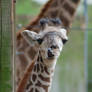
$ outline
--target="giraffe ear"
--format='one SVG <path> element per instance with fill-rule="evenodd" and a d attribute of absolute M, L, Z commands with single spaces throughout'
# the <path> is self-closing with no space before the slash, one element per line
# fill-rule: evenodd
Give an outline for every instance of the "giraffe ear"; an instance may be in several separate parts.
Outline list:
<path fill-rule="evenodd" d="M 26 39 L 29 44 L 34 44 L 39 38 L 40 40 L 40 35 L 35 32 L 27 30 L 25 30 L 21 33 L 25 39 L 25 41 Z"/>
<path fill-rule="evenodd" d="M 67 30 L 63 28 L 61 28 L 59 32 L 59 34 L 62 40 L 63 44 L 64 44 L 68 41 Z"/>

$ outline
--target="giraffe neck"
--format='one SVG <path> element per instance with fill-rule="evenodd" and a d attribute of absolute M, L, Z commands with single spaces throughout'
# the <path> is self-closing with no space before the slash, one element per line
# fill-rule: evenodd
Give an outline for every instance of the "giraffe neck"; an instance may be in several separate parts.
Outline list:
<path fill-rule="evenodd" d="M 20 34 L 24 29 L 27 30 L 33 30 L 37 32 L 39 32 L 41 29 L 38 27 L 35 26 L 39 25 L 39 20 L 42 18 L 60 18 L 62 22 L 62 25 L 60 25 L 68 29 L 71 25 L 72 21 L 73 21 L 76 10 L 79 4 L 80 0 L 49 0 L 44 6 L 43 8 L 37 17 L 32 20 L 28 25 L 29 26 L 27 26 L 19 31 L 17 33 L 17 39 L 20 39 L 21 38 L 21 34 Z"/>
<path fill-rule="evenodd" d="M 49 92 L 49 91 L 51 87 L 52 78 L 54 73 L 53 71 L 55 70 L 51 68 L 48 68 L 48 66 L 44 64 L 41 54 L 39 53 L 37 60 L 38 61 L 36 61 L 34 66 L 29 80 L 26 86 L 26 90 L 25 88 L 26 91 L 24 92 Z"/>
<path fill-rule="evenodd" d="M 36 20 L 34 20 L 24 29 L 33 30 L 39 31 L 41 29 L 36 28 L 35 25 L 38 25 L 40 19 L 43 18 L 60 18 L 62 22 L 62 25 L 60 26 L 63 26 L 67 28 L 70 27 L 71 24 L 73 19 L 78 5 L 80 1 L 81 0 L 49 0 L 43 8 L 39 15 L 34 19 Z"/>

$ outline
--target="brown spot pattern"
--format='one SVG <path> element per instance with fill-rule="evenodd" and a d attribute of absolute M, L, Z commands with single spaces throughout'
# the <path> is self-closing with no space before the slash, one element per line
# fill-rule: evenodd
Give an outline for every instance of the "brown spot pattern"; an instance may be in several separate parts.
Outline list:
<path fill-rule="evenodd" d="M 37 62 L 39 62 L 39 57 L 38 55 Z"/>
<path fill-rule="evenodd" d="M 76 4 L 80 1 L 78 0 L 70 0 Z"/>
<path fill-rule="evenodd" d="M 30 80 L 26 87 L 26 89 L 29 89 L 30 86 L 33 85 L 31 81 Z"/>
<path fill-rule="evenodd" d="M 58 6 L 58 2 L 56 1 L 54 2 L 53 2 L 51 7 L 53 8 L 54 7 Z"/>
<path fill-rule="evenodd" d="M 40 70 L 39 64 L 35 65 L 37 66 L 37 72 L 41 71 Z"/>
<path fill-rule="evenodd" d="M 33 79 L 34 83 L 37 77 L 37 75 L 33 74 L 32 77 L 32 81 Z"/>
<path fill-rule="evenodd" d="M 24 54 L 21 54 L 18 56 L 22 64 L 23 65 L 21 66 L 25 68 L 28 64 L 27 59 Z"/>
<path fill-rule="evenodd" d="M 42 73 L 44 72 L 44 66 L 43 68 L 42 64 L 40 64 L 40 68 Z"/>
<path fill-rule="evenodd" d="M 70 20 L 65 16 L 63 12 L 62 13 L 61 12 L 59 16 L 63 22 L 64 26 L 68 27 L 68 26 L 70 22 Z"/>
<path fill-rule="evenodd" d="M 25 39 L 22 39 L 20 40 L 20 43 L 22 43 L 20 44 L 21 46 L 18 50 L 20 52 L 22 51 L 22 52 L 25 51 L 27 47 L 29 47 L 29 44 L 27 43 Z M 19 44 L 18 45 L 19 45 Z M 21 44 L 22 44 L 22 45 Z"/>
<path fill-rule="evenodd" d="M 28 52 L 29 57 L 33 60 L 36 54 L 36 52 L 34 48 L 35 47 L 31 47 Z"/>
<path fill-rule="evenodd" d="M 32 92 L 33 92 L 33 88 L 29 91 Z"/>
<path fill-rule="evenodd" d="M 58 4 L 62 5 L 63 4 L 65 0 L 61 0 L 59 1 L 60 3 Z"/>
<path fill-rule="evenodd" d="M 39 92 L 36 87 L 35 92 Z"/>
<path fill-rule="evenodd" d="M 40 74 L 41 75 L 38 75 L 40 79 L 46 82 L 50 82 L 50 78 L 48 77 L 44 77 Z"/>
<path fill-rule="evenodd" d="M 50 75 L 50 74 L 47 69 L 47 67 L 44 67 L 45 72 L 49 75 Z"/>
<path fill-rule="evenodd" d="M 34 72 L 38 71 L 37 70 L 36 64 L 34 67 Z"/>
<path fill-rule="evenodd" d="M 40 56 L 40 61 L 43 62 L 42 56 Z"/>
<path fill-rule="evenodd" d="M 65 2 L 63 6 L 65 10 L 66 8 L 66 12 L 67 10 L 70 15 L 71 13 L 71 16 L 74 14 L 75 10 L 75 8 L 71 6 L 71 5 L 66 2 L 66 4 Z"/>
<path fill-rule="evenodd" d="M 51 11 L 50 12 L 52 18 L 56 18 L 58 14 L 58 9 L 58 8 Z"/>
<path fill-rule="evenodd" d="M 45 90 L 47 91 L 45 92 L 48 92 L 48 88 L 49 86 L 44 85 L 39 82 L 41 81 L 38 81 L 36 85 L 36 86 L 41 87 Z"/>

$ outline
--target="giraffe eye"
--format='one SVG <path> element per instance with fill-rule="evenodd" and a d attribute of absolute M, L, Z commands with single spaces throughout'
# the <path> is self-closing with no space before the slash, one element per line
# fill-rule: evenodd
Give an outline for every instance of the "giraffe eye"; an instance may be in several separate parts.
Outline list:
<path fill-rule="evenodd" d="M 43 39 L 39 39 L 41 38 L 37 39 L 37 41 L 40 45 L 43 41 Z"/>
<path fill-rule="evenodd" d="M 53 45 L 52 44 L 51 49 L 57 49 L 58 47 L 59 46 Z"/>
<path fill-rule="evenodd" d="M 68 41 L 66 39 L 62 39 L 63 44 L 64 44 Z"/>

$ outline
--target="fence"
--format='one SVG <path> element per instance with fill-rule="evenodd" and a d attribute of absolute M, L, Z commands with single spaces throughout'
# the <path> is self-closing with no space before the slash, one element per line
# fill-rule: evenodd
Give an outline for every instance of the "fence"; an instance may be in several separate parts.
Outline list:
<path fill-rule="evenodd" d="M 15 37 L 14 22 L 14 11 L 15 13 L 14 8 L 14 4 L 13 0 L 0 0 L 0 92 L 11 92 L 13 90 L 13 86 L 11 85 L 13 85 L 12 78 L 14 81 L 13 76 L 14 72 L 12 71 L 14 70 L 13 67 L 14 59 L 15 55 L 14 57 L 15 53 L 14 55 L 15 49 Z"/>

